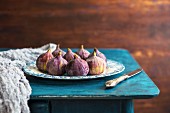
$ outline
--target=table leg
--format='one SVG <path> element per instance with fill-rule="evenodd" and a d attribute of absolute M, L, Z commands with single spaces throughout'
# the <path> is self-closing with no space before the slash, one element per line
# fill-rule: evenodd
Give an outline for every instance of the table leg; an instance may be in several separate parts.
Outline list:
<path fill-rule="evenodd" d="M 125 100 L 121 100 L 121 105 L 122 103 L 121 108 L 121 113 L 134 113 L 134 109 L 133 100 L 129 99 L 123 99 Z"/>

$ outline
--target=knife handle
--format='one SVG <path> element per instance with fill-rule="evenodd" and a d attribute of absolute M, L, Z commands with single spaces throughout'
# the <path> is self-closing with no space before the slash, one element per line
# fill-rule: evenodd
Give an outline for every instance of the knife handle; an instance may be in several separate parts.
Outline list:
<path fill-rule="evenodd" d="M 128 78 L 129 78 L 129 76 L 125 74 L 125 75 L 119 77 L 115 79 L 107 81 L 105 84 L 106 87 L 114 87 L 115 86 L 122 81 Z"/>

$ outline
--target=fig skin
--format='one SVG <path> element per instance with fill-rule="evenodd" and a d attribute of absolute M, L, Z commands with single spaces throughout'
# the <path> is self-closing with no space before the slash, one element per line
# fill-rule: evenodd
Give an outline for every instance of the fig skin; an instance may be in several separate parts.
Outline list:
<path fill-rule="evenodd" d="M 90 54 L 90 51 L 89 53 L 86 49 L 85 50 L 83 45 L 82 44 L 81 47 L 76 53 L 83 59 L 86 60 Z"/>
<path fill-rule="evenodd" d="M 66 53 L 66 52 L 60 49 L 60 45 L 59 43 L 56 47 L 56 48 L 52 53 L 54 57 L 57 56 L 60 51 L 62 52 L 62 58 Z"/>
<path fill-rule="evenodd" d="M 74 59 L 74 57 L 75 53 L 73 52 L 72 51 L 70 48 L 68 48 L 66 54 L 64 56 L 64 60 L 65 58 L 68 62 Z M 77 57 L 81 58 L 77 55 L 76 53 Z"/>
<path fill-rule="evenodd" d="M 51 59 L 47 64 L 47 70 L 49 74 L 56 75 L 64 75 L 66 71 L 65 69 L 68 62 L 62 57 L 62 52 L 60 51 L 56 57 Z"/>
<path fill-rule="evenodd" d="M 74 76 L 72 75 L 77 76 L 86 76 L 87 75 L 89 71 L 89 67 L 86 61 L 80 58 L 76 55 L 75 55 L 73 60 L 72 60 L 69 62 L 68 63 L 66 67 L 66 73 L 69 75 Z"/>
<path fill-rule="evenodd" d="M 92 56 L 94 56 L 94 52 L 97 54 L 95 55 L 101 58 L 106 62 L 107 62 L 107 60 L 106 56 L 102 53 L 96 48 L 95 47 L 93 53 L 92 53 L 87 57 L 90 58 Z"/>
<path fill-rule="evenodd" d="M 47 70 L 47 64 L 50 59 L 54 58 L 54 55 L 53 57 L 52 53 L 50 48 L 47 52 L 42 54 L 37 58 L 36 63 L 37 68 L 41 71 L 46 72 Z"/>
<path fill-rule="evenodd" d="M 106 62 L 101 58 L 97 56 L 96 57 L 96 52 L 94 52 L 93 55 L 94 56 L 92 56 L 86 60 L 89 66 L 89 74 L 94 75 L 98 75 L 102 73 L 106 70 Z"/>

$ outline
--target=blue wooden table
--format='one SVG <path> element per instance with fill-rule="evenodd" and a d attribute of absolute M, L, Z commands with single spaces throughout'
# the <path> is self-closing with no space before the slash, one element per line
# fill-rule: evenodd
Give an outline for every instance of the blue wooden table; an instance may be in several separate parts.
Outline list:
<path fill-rule="evenodd" d="M 132 71 L 140 67 L 140 66 L 134 59 L 127 50 L 119 49 L 99 49 L 104 53 L 108 59 L 111 59 L 119 62 L 125 65 L 126 69 L 122 73 L 108 77 L 98 79 L 88 80 L 70 81 L 58 80 L 54 80 L 32 77 L 27 75 L 28 80 L 29 79 L 32 89 L 31 100 L 30 98 L 29 105 L 32 113 L 134 113 L 134 109 L 133 100 L 136 99 L 146 99 L 154 97 L 158 95 L 160 91 L 157 87 L 144 71 L 136 76 L 133 77 L 119 84 L 115 88 L 109 89 L 105 89 L 104 83 L 108 80 L 113 79 L 120 76 L 125 73 Z"/>

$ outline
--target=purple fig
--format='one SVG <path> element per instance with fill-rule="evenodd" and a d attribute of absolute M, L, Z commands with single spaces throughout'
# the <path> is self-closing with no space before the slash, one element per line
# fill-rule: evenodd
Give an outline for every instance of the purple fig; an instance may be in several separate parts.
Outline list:
<path fill-rule="evenodd" d="M 94 52 L 97 54 L 95 55 L 101 58 L 106 62 L 107 62 L 106 56 L 102 53 L 96 48 L 95 47 L 93 53 L 92 53 L 87 57 L 90 58 L 92 56 L 94 56 Z"/>
<path fill-rule="evenodd" d="M 62 52 L 59 52 L 57 56 L 56 57 L 51 59 L 47 64 L 47 70 L 49 74 L 56 75 L 61 75 L 65 74 L 66 70 L 65 70 L 67 63 L 67 62 L 62 56 Z"/>
<path fill-rule="evenodd" d="M 74 59 L 74 57 L 75 53 L 73 52 L 72 51 L 70 48 L 68 48 L 66 54 L 64 56 L 65 59 L 69 62 L 69 61 Z M 79 56 L 78 55 L 78 57 L 79 57 Z"/>
<path fill-rule="evenodd" d="M 92 55 L 94 56 L 92 56 L 86 60 L 89 66 L 89 74 L 93 75 L 97 75 L 103 73 L 106 69 L 106 62 L 101 58 L 97 56 L 96 57 L 96 52 L 92 52 L 94 53 Z"/>
<path fill-rule="evenodd" d="M 89 53 L 86 49 L 85 50 L 83 45 L 82 44 L 81 47 L 77 52 L 77 53 L 82 59 L 86 60 L 90 54 L 90 51 Z"/>
<path fill-rule="evenodd" d="M 68 75 L 83 76 L 87 75 L 89 71 L 89 67 L 86 61 L 80 58 L 76 55 L 74 55 L 74 59 L 69 62 L 68 63 L 66 67 L 66 71 Z"/>
<path fill-rule="evenodd" d="M 63 56 L 67 53 L 66 52 L 60 49 L 60 45 L 58 44 L 56 47 L 56 48 L 52 53 L 54 57 L 57 56 L 60 51 L 62 52 L 62 56 Z"/>
<path fill-rule="evenodd" d="M 47 68 L 47 64 L 50 59 L 54 58 L 52 54 L 50 48 L 47 52 L 42 54 L 37 58 L 36 63 L 37 68 L 41 71 L 47 71 L 46 66 Z"/>

